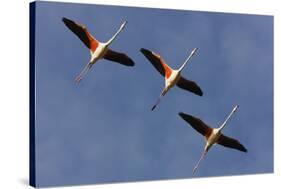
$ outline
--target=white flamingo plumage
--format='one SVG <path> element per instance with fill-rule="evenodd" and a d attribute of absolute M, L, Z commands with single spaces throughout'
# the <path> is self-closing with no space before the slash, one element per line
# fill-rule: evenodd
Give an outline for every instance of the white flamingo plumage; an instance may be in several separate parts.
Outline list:
<path fill-rule="evenodd" d="M 188 80 L 181 76 L 181 72 L 183 69 L 187 64 L 190 59 L 195 53 L 197 49 L 198 48 L 194 48 L 186 60 L 182 65 L 180 68 L 175 70 L 169 67 L 164 60 L 160 55 L 149 50 L 143 48 L 140 50 L 144 55 L 147 59 L 148 59 L 161 75 L 165 77 L 165 87 L 154 105 L 151 110 L 153 111 L 156 107 L 160 101 L 161 97 L 163 97 L 172 87 L 176 85 L 181 88 L 185 90 L 187 90 L 197 95 L 202 96 L 203 94 L 202 90 L 200 88 L 194 81 Z"/>
<path fill-rule="evenodd" d="M 75 79 L 77 83 L 79 83 L 87 73 L 93 65 L 95 63 L 100 59 L 104 58 L 104 59 L 112 61 L 128 66 L 134 66 L 134 64 L 133 60 L 126 55 L 127 54 L 117 52 L 110 49 L 109 50 L 109 45 L 114 41 L 117 36 L 124 28 L 127 22 L 128 21 L 124 21 L 117 32 L 114 34 L 112 38 L 107 41 L 108 42 L 103 43 L 99 41 L 93 37 L 85 26 L 77 23 L 69 19 L 65 18 L 61 19 L 67 27 L 89 48 L 91 57 L 89 62 L 79 75 Z"/>
<path fill-rule="evenodd" d="M 196 171 L 201 161 L 205 156 L 211 147 L 215 144 L 219 144 L 226 147 L 235 149 L 243 152 L 247 152 L 247 149 L 237 140 L 224 135 L 221 133 L 222 129 L 226 126 L 226 124 L 230 118 L 238 108 L 237 104 L 233 109 L 232 111 L 222 125 L 218 128 L 212 128 L 210 127 L 201 120 L 200 119 L 190 115 L 181 112 L 180 111 L 179 116 L 187 122 L 198 132 L 203 135 L 206 139 L 206 144 L 203 152 L 198 162 L 195 166 L 193 170 L 193 174 Z"/>

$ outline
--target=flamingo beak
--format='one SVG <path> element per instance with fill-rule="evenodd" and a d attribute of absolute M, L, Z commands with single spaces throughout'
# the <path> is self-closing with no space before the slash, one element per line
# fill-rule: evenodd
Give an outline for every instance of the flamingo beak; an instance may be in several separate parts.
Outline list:
<path fill-rule="evenodd" d="M 123 29 L 127 23 L 127 21 L 124 21 L 121 26 L 121 29 Z"/>
<path fill-rule="evenodd" d="M 191 53 L 191 56 L 193 56 L 197 50 L 199 48 L 194 48 Z"/>
<path fill-rule="evenodd" d="M 235 106 L 233 111 L 235 112 L 239 107 L 239 105 L 237 105 Z"/>

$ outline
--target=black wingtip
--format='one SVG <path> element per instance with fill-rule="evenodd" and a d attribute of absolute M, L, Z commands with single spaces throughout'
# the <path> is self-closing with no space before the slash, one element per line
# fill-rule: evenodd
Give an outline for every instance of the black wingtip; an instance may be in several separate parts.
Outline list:
<path fill-rule="evenodd" d="M 142 48 L 139 50 L 144 54 L 150 52 L 149 50 Z"/>
<path fill-rule="evenodd" d="M 249 151 L 244 147 L 242 148 L 244 149 L 240 150 L 246 153 Z"/>
<path fill-rule="evenodd" d="M 135 62 L 131 59 L 128 59 L 130 60 L 125 63 L 127 64 L 124 63 L 123 65 L 130 67 L 131 67 L 135 66 Z"/>
<path fill-rule="evenodd" d="M 179 112 L 178 114 L 181 118 L 185 120 L 185 117 L 191 117 L 189 115 L 182 112 Z"/>
<path fill-rule="evenodd" d="M 135 66 L 135 62 L 130 58 L 128 56 L 128 60 L 126 66 L 132 67 Z M 124 63 L 124 65 L 125 65 L 125 64 Z"/>
<path fill-rule="evenodd" d="M 199 90 L 197 94 L 199 95 L 197 96 L 203 96 L 203 93 L 201 89 L 200 88 L 200 92 Z"/>
<path fill-rule="evenodd" d="M 182 117 L 184 114 L 183 112 L 179 112 L 178 115 Z"/>
<path fill-rule="evenodd" d="M 189 120 L 193 119 L 193 116 L 190 115 L 182 112 L 178 112 L 180 113 L 178 114 L 181 118 L 187 122 L 189 122 Z"/>
<path fill-rule="evenodd" d="M 62 17 L 62 21 L 65 23 L 66 22 L 70 20 L 64 17 Z"/>
<path fill-rule="evenodd" d="M 195 93 L 195 94 L 199 96 L 203 96 L 203 92 L 199 86 L 198 87 Z"/>
<path fill-rule="evenodd" d="M 134 61 L 131 60 L 130 64 L 127 65 L 130 66 L 132 67 L 135 66 L 135 65 Z"/>
<path fill-rule="evenodd" d="M 67 18 L 63 17 L 62 16 L 62 21 L 63 21 L 65 25 L 69 27 L 69 25 L 73 23 L 73 21 Z"/>

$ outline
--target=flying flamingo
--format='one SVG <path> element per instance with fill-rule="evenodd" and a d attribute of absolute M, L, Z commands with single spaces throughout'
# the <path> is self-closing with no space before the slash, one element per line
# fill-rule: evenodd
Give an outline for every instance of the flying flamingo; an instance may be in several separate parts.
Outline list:
<path fill-rule="evenodd" d="M 103 58 L 112 61 L 128 66 L 134 66 L 134 63 L 126 54 L 113 51 L 113 50 L 109 49 L 109 45 L 114 41 L 118 34 L 122 31 L 125 26 L 127 22 L 128 21 L 124 21 L 117 32 L 113 35 L 113 37 L 106 42 L 104 43 L 100 42 L 92 36 L 86 27 L 66 18 L 61 19 L 67 27 L 75 34 L 79 37 L 79 38 L 90 50 L 90 55 L 91 57 L 89 62 L 86 66 L 76 78 L 76 82 L 79 83 L 90 69 L 98 60 Z"/>
<path fill-rule="evenodd" d="M 200 158 L 198 162 L 195 166 L 193 170 L 194 174 L 198 167 L 200 162 L 204 157 L 207 153 L 210 148 L 216 143 L 229 148 L 233 148 L 239 150 L 243 152 L 247 152 L 247 149 L 237 140 L 224 135 L 221 133 L 222 129 L 226 126 L 226 124 L 230 118 L 234 113 L 237 110 L 238 106 L 236 105 L 233 109 L 232 111 L 227 118 L 219 128 L 212 128 L 199 119 L 190 115 L 182 113 L 180 111 L 179 116 L 189 123 L 195 130 L 204 136 L 205 136 L 206 140 L 206 144 L 203 153 Z"/>
<path fill-rule="evenodd" d="M 144 56 L 148 59 L 161 75 L 165 77 L 165 87 L 154 105 L 151 110 L 153 111 L 156 107 L 160 101 L 161 97 L 162 97 L 175 85 L 176 85 L 181 88 L 189 91 L 196 94 L 197 95 L 201 96 L 204 94 L 203 93 L 199 86 L 193 81 L 188 80 L 181 76 L 181 72 L 183 69 L 187 64 L 190 59 L 195 53 L 197 49 L 198 48 L 194 48 L 188 57 L 179 69 L 175 70 L 171 68 L 166 64 L 164 60 L 160 55 L 146 49 L 142 48 L 140 51 L 144 54 Z"/>

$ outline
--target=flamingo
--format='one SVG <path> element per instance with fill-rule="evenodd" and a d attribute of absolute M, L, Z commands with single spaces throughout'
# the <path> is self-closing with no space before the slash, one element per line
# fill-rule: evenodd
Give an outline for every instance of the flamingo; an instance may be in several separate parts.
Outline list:
<path fill-rule="evenodd" d="M 62 20 L 67 27 L 87 46 L 90 50 L 90 55 L 91 57 L 89 62 L 86 66 L 76 78 L 75 80 L 78 84 L 80 82 L 90 69 L 98 60 L 103 58 L 107 60 L 113 61 L 124 65 L 127 66 L 134 66 L 134 64 L 133 60 L 126 55 L 126 54 L 114 51 L 110 49 L 109 48 L 110 44 L 115 40 L 118 35 L 124 28 L 128 21 L 124 21 L 121 25 L 118 31 L 114 34 L 112 38 L 107 41 L 108 42 L 103 43 L 94 38 L 90 33 L 86 27 L 64 17 L 63 16 Z"/>
<path fill-rule="evenodd" d="M 175 70 L 168 66 L 160 55 L 153 52 L 149 50 L 142 48 L 140 50 L 144 55 L 152 64 L 161 75 L 165 77 L 165 87 L 154 105 L 151 110 L 153 111 L 159 103 L 161 99 L 172 87 L 176 85 L 181 88 L 189 91 L 197 95 L 201 96 L 204 94 L 203 93 L 199 86 L 193 81 L 188 80 L 181 76 L 181 72 L 183 69 L 187 64 L 190 59 L 195 53 L 197 49 L 198 48 L 194 48 L 188 57 L 179 69 Z"/>
<path fill-rule="evenodd" d="M 201 120 L 200 119 L 184 113 L 180 112 L 179 116 L 187 122 L 198 132 L 204 136 L 205 136 L 206 140 L 206 144 L 203 152 L 199 160 L 195 166 L 193 170 L 193 174 L 194 174 L 198 167 L 200 162 L 204 157 L 212 146 L 215 144 L 219 144 L 225 147 L 232 148 L 243 152 L 247 152 L 247 149 L 237 140 L 224 135 L 221 132 L 222 130 L 226 125 L 230 118 L 238 108 L 237 104 L 233 109 L 232 111 L 227 118 L 219 128 L 212 128 L 210 127 Z"/>

